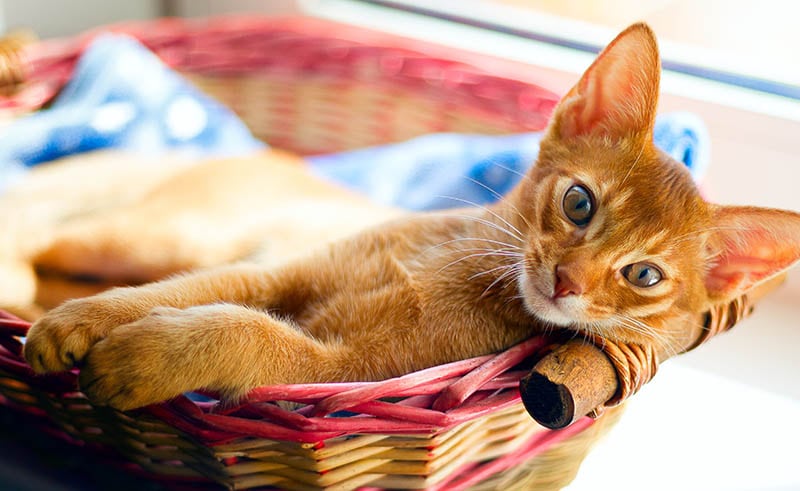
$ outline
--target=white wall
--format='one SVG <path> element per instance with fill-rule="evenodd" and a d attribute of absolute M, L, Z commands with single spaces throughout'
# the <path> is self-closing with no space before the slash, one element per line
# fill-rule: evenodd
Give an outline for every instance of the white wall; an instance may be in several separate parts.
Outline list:
<path fill-rule="evenodd" d="M 21 27 L 30 28 L 42 38 L 52 37 L 69 36 L 99 25 L 128 20 L 139 20 L 157 17 L 162 14 L 163 2 L 159 0 L 116 1 L 100 0 L 0 0 L 0 31 Z"/>
<path fill-rule="evenodd" d="M 166 0 L 171 15 L 189 17 L 217 15 L 236 12 L 252 12 L 265 13 L 273 15 L 287 15 L 300 13 L 297 0 Z"/>
<path fill-rule="evenodd" d="M 297 0 L 47 0 L 0 0 L 0 32 L 18 27 L 30 28 L 42 38 L 70 36 L 93 27 L 122 21 L 150 19 L 167 15 L 188 17 L 209 16 L 237 12 L 255 12 L 276 15 L 287 15 L 300 13 Z"/>

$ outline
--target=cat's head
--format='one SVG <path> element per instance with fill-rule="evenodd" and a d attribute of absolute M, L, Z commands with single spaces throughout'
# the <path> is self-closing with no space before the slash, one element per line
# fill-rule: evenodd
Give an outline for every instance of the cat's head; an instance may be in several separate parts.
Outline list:
<path fill-rule="evenodd" d="M 787 268 L 800 259 L 800 215 L 785 211 L 712 205 L 703 200 L 686 168 L 653 146 L 653 130 L 659 90 L 660 62 L 654 34 L 645 24 L 635 24 L 619 35 L 600 55 L 558 105 L 543 140 L 538 161 L 508 199 L 526 232 L 523 274 L 519 277 L 519 288 L 527 308 L 535 316 L 553 324 L 591 332 L 616 341 L 661 344 L 672 353 L 688 346 L 701 327 L 691 320 L 712 305 L 729 301 Z"/>

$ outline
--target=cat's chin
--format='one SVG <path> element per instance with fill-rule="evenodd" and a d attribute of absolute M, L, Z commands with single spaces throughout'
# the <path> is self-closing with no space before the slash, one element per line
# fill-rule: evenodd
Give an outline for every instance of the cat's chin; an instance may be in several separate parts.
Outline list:
<path fill-rule="evenodd" d="M 569 328 L 574 328 L 575 324 L 575 321 L 555 308 L 547 308 L 546 306 L 540 307 L 532 307 L 528 304 L 528 310 L 538 319 L 548 324 L 555 326 Z"/>

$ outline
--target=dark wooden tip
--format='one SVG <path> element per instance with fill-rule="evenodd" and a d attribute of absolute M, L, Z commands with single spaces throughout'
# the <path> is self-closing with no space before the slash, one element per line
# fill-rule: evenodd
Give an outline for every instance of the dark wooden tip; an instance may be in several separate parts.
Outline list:
<path fill-rule="evenodd" d="M 567 387 L 549 380 L 546 376 L 536 372 L 532 372 L 520 381 L 520 388 L 521 398 L 526 409 L 536 422 L 549 429 L 560 429 L 568 426 L 574 421 L 575 413 L 575 405 L 572 395 Z"/>
<path fill-rule="evenodd" d="M 565 427 L 606 403 L 615 395 L 618 386 L 617 373 L 609 359 L 603 351 L 593 345 L 580 340 L 573 340 L 557 348 L 545 356 L 537 363 L 529 374 L 520 381 L 520 391 L 523 402 L 527 410 L 538 423 L 547 428 L 556 429 Z"/>

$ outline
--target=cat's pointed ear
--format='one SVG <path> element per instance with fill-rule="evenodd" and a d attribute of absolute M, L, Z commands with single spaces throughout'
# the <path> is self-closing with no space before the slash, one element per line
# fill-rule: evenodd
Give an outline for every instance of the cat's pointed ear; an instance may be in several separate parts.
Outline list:
<path fill-rule="evenodd" d="M 639 23 L 631 26 L 617 36 L 600 54 L 583 75 L 580 80 L 561 101 L 555 110 L 549 132 L 550 137 L 568 140 L 575 137 L 592 135 L 608 137 L 614 140 L 636 136 L 649 138 L 654 124 L 659 89 L 660 71 L 660 61 L 656 40 L 652 30 L 645 24 Z"/>
<path fill-rule="evenodd" d="M 770 279 L 784 271 L 800 260 L 800 214 L 787 211 L 749 207 L 720 206 L 715 211 L 715 218 L 709 243 L 709 263 L 705 281 L 709 298 L 713 303 L 729 301 L 745 293 L 755 286 Z"/>

